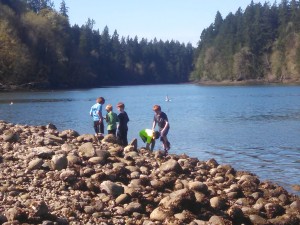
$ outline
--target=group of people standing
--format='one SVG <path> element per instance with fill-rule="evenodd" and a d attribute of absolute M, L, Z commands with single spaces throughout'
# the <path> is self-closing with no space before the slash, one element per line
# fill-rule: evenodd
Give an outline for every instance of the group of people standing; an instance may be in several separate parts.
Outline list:
<path fill-rule="evenodd" d="M 100 97 L 96 99 L 96 103 L 91 107 L 90 112 L 90 116 L 92 116 L 93 120 L 93 125 L 96 137 L 97 136 L 103 136 L 104 134 L 104 119 L 107 123 L 107 130 L 108 134 L 112 134 L 118 137 L 120 144 L 124 146 L 128 145 L 127 135 L 128 131 L 128 128 L 127 123 L 129 122 L 129 118 L 126 112 L 124 111 L 125 107 L 124 103 L 120 102 L 117 104 L 117 108 L 119 112 L 118 116 L 114 111 L 113 113 L 113 106 L 110 104 L 106 105 L 105 109 L 107 112 L 105 116 L 103 115 L 102 111 L 105 100 L 103 97 Z"/>
<path fill-rule="evenodd" d="M 118 102 L 117 107 L 119 114 L 113 113 L 113 106 L 109 103 L 105 108 L 107 112 L 105 116 L 103 115 L 102 111 L 105 100 L 103 97 L 98 97 L 96 100 L 96 104 L 93 105 L 90 110 L 90 115 L 93 119 L 93 125 L 96 136 L 104 136 L 104 119 L 107 124 L 107 130 L 108 134 L 112 134 L 116 136 L 122 146 L 128 146 L 128 140 L 127 138 L 129 117 L 125 111 L 125 106 L 123 102 Z M 139 134 L 144 143 L 146 143 L 146 149 L 153 151 L 155 144 L 155 140 L 159 138 L 162 141 L 165 152 L 166 155 L 170 148 L 170 143 L 168 140 L 167 135 L 170 127 L 167 115 L 161 111 L 161 107 L 158 105 L 154 105 L 153 110 L 155 114 L 153 120 L 152 129 L 147 129 L 141 130 Z M 159 131 L 154 131 L 157 124 L 159 128 Z"/>

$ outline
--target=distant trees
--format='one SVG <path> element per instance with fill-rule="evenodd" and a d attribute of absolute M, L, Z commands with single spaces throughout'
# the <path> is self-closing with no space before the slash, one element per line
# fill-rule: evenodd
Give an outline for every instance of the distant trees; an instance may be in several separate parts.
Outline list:
<path fill-rule="evenodd" d="M 227 80 L 241 80 L 258 79 L 272 81 L 300 80 L 300 41 L 299 37 L 300 27 L 300 6 L 299 1 L 293 0 L 292 1 L 282 0 L 277 7 L 276 3 L 271 6 L 267 3 L 262 4 L 260 3 L 254 4 L 253 1 L 247 6 L 244 12 L 239 8 L 235 14 L 229 13 L 224 20 L 218 11 L 214 23 L 202 32 L 201 37 L 194 61 L 195 68 L 190 77 L 193 80 L 212 80 L 216 81 Z"/>
<path fill-rule="evenodd" d="M 68 18 L 68 8 L 64 0 L 61 3 L 59 13 L 53 9 L 53 2 L 49 0 L 22 0 L 18 1 L 6 0 L 0 0 L 0 83 L 9 84 L 40 83 L 52 88 L 95 87 L 105 85 L 165 83 L 175 83 L 188 81 L 189 74 L 192 70 L 192 65 L 194 50 L 190 43 L 186 45 L 175 41 L 162 41 L 133 38 L 120 37 L 116 30 L 111 35 L 107 26 L 100 32 L 94 29 L 95 21 L 90 19 L 80 27 L 78 25 L 70 26 Z"/>

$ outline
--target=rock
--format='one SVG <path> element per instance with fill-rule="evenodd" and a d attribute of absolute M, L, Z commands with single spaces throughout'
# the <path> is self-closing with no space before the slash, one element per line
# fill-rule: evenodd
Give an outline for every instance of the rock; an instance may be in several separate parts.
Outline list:
<path fill-rule="evenodd" d="M 125 207 L 125 211 L 130 214 L 136 212 L 141 212 L 143 211 L 142 206 L 140 203 L 136 202 L 132 202 L 130 203 Z"/>
<path fill-rule="evenodd" d="M 116 199 L 116 204 L 119 204 L 117 205 L 122 204 L 123 204 L 130 200 L 130 195 L 128 194 L 123 194 L 119 195 Z"/>
<path fill-rule="evenodd" d="M 49 213 L 49 209 L 45 202 L 43 201 L 37 201 L 32 203 L 31 208 L 34 209 L 34 215 L 38 217 L 42 217 L 42 218 L 47 216 Z"/>
<path fill-rule="evenodd" d="M 64 142 L 64 140 L 60 137 L 53 135 L 50 134 L 46 136 L 46 138 L 47 142 L 51 145 L 55 145 L 53 144 L 57 145 L 65 143 Z"/>
<path fill-rule="evenodd" d="M 35 159 L 30 162 L 29 163 L 27 169 L 30 170 L 34 170 L 39 169 L 41 168 L 43 164 L 43 160 L 38 158 L 36 159 Z"/>
<path fill-rule="evenodd" d="M 159 169 L 162 171 L 166 173 L 174 171 L 173 172 L 179 173 L 182 172 L 182 168 L 181 167 L 177 161 L 173 159 L 170 159 L 170 160 L 162 164 Z"/>
<path fill-rule="evenodd" d="M 124 153 L 126 153 L 136 151 L 136 149 L 133 145 L 129 145 L 124 148 Z"/>
<path fill-rule="evenodd" d="M 226 204 L 224 200 L 225 199 L 220 198 L 222 197 L 217 196 L 215 197 L 214 197 L 210 199 L 210 203 L 211 207 L 218 209 L 224 209 L 224 208 Z"/>
<path fill-rule="evenodd" d="M 122 194 L 124 193 L 124 188 L 121 186 L 110 181 L 105 181 L 101 183 L 100 188 L 103 192 L 104 191 L 110 195 L 114 196 L 112 197 L 117 197 Z"/>
<path fill-rule="evenodd" d="M 290 206 L 293 210 L 294 209 L 300 213 L 300 200 L 297 200 L 293 202 Z"/>
<path fill-rule="evenodd" d="M 68 161 L 66 156 L 62 154 L 58 155 L 54 155 L 52 158 L 51 163 L 51 168 L 54 170 L 59 170 L 66 169 L 68 165 Z"/>
<path fill-rule="evenodd" d="M 57 130 L 57 128 L 54 124 L 50 123 L 45 127 L 48 129 L 52 129 Z"/>
<path fill-rule="evenodd" d="M 105 164 L 106 160 L 105 158 L 101 157 L 93 157 L 91 158 L 87 161 L 93 164 Z"/>
<path fill-rule="evenodd" d="M 110 154 L 109 151 L 105 150 L 102 150 L 96 149 L 96 156 L 100 158 L 101 158 L 101 164 L 105 164 L 108 158 L 109 156 L 110 158 Z"/>
<path fill-rule="evenodd" d="M 250 215 L 249 218 L 252 224 L 259 225 L 265 225 L 267 224 L 267 220 L 258 215 Z"/>
<path fill-rule="evenodd" d="M 94 156 L 95 156 L 95 151 L 94 147 L 92 143 L 88 142 L 89 143 L 85 143 L 80 146 L 78 150 L 80 155 L 83 157 L 90 158 Z"/>
<path fill-rule="evenodd" d="M 116 144 L 118 143 L 118 141 L 115 135 L 111 134 L 106 135 L 103 139 L 102 142 L 106 142 Z"/>
<path fill-rule="evenodd" d="M 5 131 L 3 135 L 2 134 L 3 141 L 13 143 L 13 142 L 17 142 L 19 139 L 19 135 L 16 133 L 12 131 Z"/>
<path fill-rule="evenodd" d="M 189 189 L 193 190 L 194 191 L 205 193 L 209 190 L 208 189 L 207 185 L 201 182 L 196 181 L 194 182 L 190 182 L 189 185 Z"/>
<path fill-rule="evenodd" d="M 295 191 L 300 191 L 300 185 L 292 185 L 292 189 Z"/>
<path fill-rule="evenodd" d="M 61 172 L 60 175 L 60 179 L 65 182 L 72 182 L 77 180 L 77 176 L 75 171 L 71 170 L 65 170 Z"/>
<path fill-rule="evenodd" d="M 92 142 L 97 141 L 96 137 L 94 135 L 90 134 L 84 134 L 79 136 L 75 139 L 79 142 Z"/>
<path fill-rule="evenodd" d="M 135 137 L 129 144 L 129 145 L 134 147 L 133 151 L 137 151 L 137 140 Z"/>
<path fill-rule="evenodd" d="M 266 213 L 268 218 L 276 218 L 274 217 L 282 215 L 285 211 L 283 207 L 281 205 L 273 203 L 267 203 L 265 206 Z"/>
<path fill-rule="evenodd" d="M 12 208 L 11 208 L 6 211 L 5 214 L 8 221 L 9 222 L 11 222 L 16 220 L 23 221 L 21 220 L 26 220 L 27 218 L 26 212 L 20 208 L 16 207 Z"/>
<path fill-rule="evenodd" d="M 81 160 L 79 157 L 73 154 L 69 154 L 67 157 L 68 163 L 69 166 L 73 166 L 75 164 L 81 164 L 82 161 Z"/>
<path fill-rule="evenodd" d="M 47 147 L 36 147 L 38 148 L 34 148 L 33 151 L 37 153 L 36 154 L 39 158 L 46 159 L 51 159 L 52 157 L 55 153 L 52 149 L 50 149 Z"/>
<path fill-rule="evenodd" d="M 150 215 L 150 219 L 152 220 L 159 221 L 163 221 L 165 220 L 172 215 L 172 213 L 166 209 L 163 209 L 162 207 L 158 207 L 154 209 Z"/>
<path fill-rule="evenodd" d="M 217 168 L 219 164 L 217 162 L 215 159 L 211 159 L 207 161 L 206 164 L 212 168 Z"/>
<path fill-rule="evenodd" d="M 223 218 L 219 216 L 213 216 L 209 219 L 209 223 L 212 225 L 224 225 L 227 223 L 225 223 Z"/>

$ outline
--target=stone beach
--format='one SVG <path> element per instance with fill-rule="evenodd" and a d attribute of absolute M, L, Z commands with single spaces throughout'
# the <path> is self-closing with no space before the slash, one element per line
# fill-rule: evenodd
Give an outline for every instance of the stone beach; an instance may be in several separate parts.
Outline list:
<path fill-rule="evenodd" d="M 260 181 L 256 175 L 246 171 L 236 171 L 231 165 L 221 165 L 215 160 L 202 161 L 196 158 L 192 158 L 184 154 L 178 155 L 171 154 L 164 156 L 162 151 L 151 152 L 143 148 L 138 148 L 137 140 L 133 140 L 127 147 L 119 146 L 114 136 L 107 135 L 101 140 L 90 134 L 81 135 L 73 130 L 58 131 L 54 125 L 37 126 L 21 125 L 0 121 L 0 224 L 39 224 L 46 225 L 83 224 L 87 225 L 96 224 L 110 225 L 125 224 L 155 225 L 166 224 L 179 225 L 183 224 L 196 225 L 226 225 L 253 224 L 300 225 L 300 198 L 288 192 L 280 186 L 267 181 Z"/>

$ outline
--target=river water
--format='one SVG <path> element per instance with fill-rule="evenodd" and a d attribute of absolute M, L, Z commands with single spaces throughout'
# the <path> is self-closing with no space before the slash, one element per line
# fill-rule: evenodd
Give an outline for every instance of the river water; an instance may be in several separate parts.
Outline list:
<path fill-rule="evenodd" d="M 74 129 L 81 134 L 88 133 L 93 133 L 92 122 L 89 112 L 90 108 L 95 102 L 96 97 L 103 96 L 106 100 L 106 104 L 116 105 L 119 101 L 123 101 L 130 119 L 128 139 L 138 138 L 139 131 L 145 128 L 151 128 L 153 117 L 152 105 L 157 104 L 161 105 L 162 109 L 168 116 L 171 127 L 168 137 L 171 143 L 171 153 L 184 154 L 204 160 L 214 158 L 221 164 L 231 164 L 236 170 L 246 170 L 257 174 L 261 180 L 270 180 L 284 186 L 288 191 L 292 191 L 291 185 L 300 184 L 300 86 L 200 86 L 188 84 L 180 85 L 158 85 L 109 87 L 95 89 L 64 91 L 18 92 L 0 93 L 0 119 L 15 123 L 34 125 L 45 125 L 52 122 L 61 131 L 65 129 Z M 170 101 L 165 101 L 166 94 L 170 97 Z M 155 150 L 161 148 L 161 144 L 157 144 Z M 138 139 L 140 147 L 144 144 Z M 292 192 L 299 195 L 299 192 Z"/>

